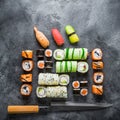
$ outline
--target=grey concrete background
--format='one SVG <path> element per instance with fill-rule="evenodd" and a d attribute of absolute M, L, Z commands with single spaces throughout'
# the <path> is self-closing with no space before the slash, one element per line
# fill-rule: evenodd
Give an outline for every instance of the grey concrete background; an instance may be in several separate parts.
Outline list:
<path fill-rule="evenodd" d="M 120 120 L 120 73 L 120 12 L 120 0 L 49 0 L 0 0 L 0 120 L 48 120 L 73 120 L 71 119 L 80 120 Z M 96 111 L 74 112 L 65 112 L 57 113 L 53 112 L 45 114 L 23 115 L 7 115 L 7 105 L 12 104 L 40 104 L 42 101 L 38 100 L 35 94 L 35 90 L 37 85 L 37 77 L 38 71 L 35 64 L 33 72 L 33 91 L 31 96 L 27 100 L 20 95 L 19 91 L 21 84 L 19 80 L 20 74 L 24 73 L 23 72 L 21 66 L 21 60 L 22 62 L 21 53 L 22 49 L 30 49 L 35 50 L 41 48 L 36 41 L 33 30 L 34 24 L 47 36 L 50 41 L 50 48 L 54 50 L 54 49 L 58 48 L 53 41 L 50 30 L 54 27 L 58 28 L 62 34 L 65 39 L 65 45 L 60 48 L 69 47 L 87 47 L 90 52 L 93 48 L 100 47 L 103 51 L 104 55 L 103 60 L 105 63 L 104 74 L 105 72 L 104 91 L 104 96 L 97 98 L 91 94 L 92 74 L 93 72 L 91 68 L 87 75 L 81 75 L 77 74 L 71 75 L 71 81 L 77 79 L 79 80 L 85 78 L 89 80 L 89 95 L 85 98 L 80 97 L 74 98 L 72 94 L 71 86 L 70 84 L 68 90 L 69 92 L 69 96 L 68 100 L 88 103 L 104 102 L 113 104 L 113 107 L 108 109 Z M 77 45 L 71 46 L 65 34 L 64 27 L 68 24 L 73 25 L 81 39 L 81 40 Z M 90 57 L 87 63 L 91 64 Z M 36 58 L 34 54 L 34 62 L 36 62 Z"/>

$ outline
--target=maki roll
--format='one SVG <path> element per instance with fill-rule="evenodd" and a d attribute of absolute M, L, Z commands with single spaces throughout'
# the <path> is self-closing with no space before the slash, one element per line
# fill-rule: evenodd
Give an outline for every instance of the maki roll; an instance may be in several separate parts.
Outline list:
<path fill-rule="evenodd" d="M 97 72 L 93 74 L 93 81 L 97 84 L 102 84 L 103 82 L 104 76 L 102 72 Z"/>
<path fill-rule="evenodd" d="M 36 92 L 37 97 L 40 98 L 45 98 L 46 96 L 46 88 L 44 87 L 37 87 Z"/>
<path fill-rule="evenodd" d="M 59 83 L 59 78 L 58 74 L 46 73 L 40 73 L 38 76 L 38 84 L 41 85 L 58 85 Z"/>
<path fill-rule="evenodd" d="M 92 62 L 92 68 L 96 70 L 103 69 L 104 65 L 102 61 L 97 61 L 99 62 Z"/>
<path fill-rule="evenodd" d="M 69 75 L 63 74 L 64 75 L 60 75 L 59 78 L 59 84 L 62 85 L 68 85 L 69 83 L 69 79 L 70 79 Z"/>
<path fill-rule="evenodd" d="M 102 95 L 103 93 L 103 86 L 101 85 L 92 85 L 92 93 L 96 95 Z"/>
<path fill-rule="evenodd" d="M 74 44 L 75 43 L 79 42 L 79 38 L 77 34 L 76 34 L 74 29 L 71 25 L 67 25 L 65 28 L 66 34 L 67 34 L 70 41 L 70 43 Z"/>
<path fill-rule="evenodd" d="M 83 96 L 87 96 L 88 92 L 88 89 L 87 88 L 83 88 L 80 90 L 80 94 Z"/>
<path fill-rule="evenodd" d="M 55 60 L 64 60 L 65 56 L 64 54 L 64 50 L 58 49 L 55 50 L 53 55 Z"/>
<path fill-rule="evenodd" d="M 20 77 L 20 81 L 23 82 L 32 82 L 32 74 L 22 74 Z"/>
<path fill-rule="evenodd" d="M 77 89 L 81 86 L 80 85 L 79 81 L 73 81 L 72 85 L 73 87 L 73 89 Z"/>
<path fill-rule="evenodd" d="M 88 72 L 89 68 L 88 63 L 86 62 L 78 62 L 77 69 L 78 72 L 83 73 L 84 73 Z"/>
<path fill-rule="evenodd" d="M 80 86 L 81 88 L 86 87 L 88 87 L 88 81 L 86 80 L 82 81 L 80 81 Z"/>
<path fill-rule="evenodd" d="M 46 92 L 46 96 L 49 98 L 67 98 L 67 87 L 65 86 L 55 86 L 51 87 L 47 87 Z"/>
<path fill-rule="evenodd" d="M 53 38 L 54 38 L 54 40 L 58 46 L 62 46 L 64 44 L 64 40 L 61 34 L 58 30 L 58 29 L 55 28 L 51 30 Z"/>
<path fill-rule="evenodd" d="M 46 61 L 45 63 L 45 67 L 46 69 L 53 68 L 53 62 L 51 61 Z"/>
<path fill-rule="evenodd" d="M 23 50 L 22 52 L 22 56 L 23 58 L 32 59 L 33 57 L 33 51 L 31 50 Z"/>
<path fill-rule="evenodd" d="M 43 58 L 44 56 L 44 49 L 38 49 L 40 50 L 36 50 L 36 56 L 39 58 Z"/>
<path fill-rule="evenodd" d="M 36 92 L 37 97 L 40 98 L 46 98 L 44 97 L 51 98 L 67 98 L 67 87 L 65 86 L 50 86 L 48 87 L 37 87 Z"/>
<path fill-rule="evenodd" d="M 73 94 L 76 95 L 80 95 L 80 89 L 73 89 Z"/>
<path fill-rule="evenodd" d="M 97 48 L 93 50 L 92 53 L 92 60 L 102 60 L 102 58 L 103 54 L 101 49 Z"/>
<path fill-rule="evenodd" d="M 31 72 L 34 66 L 33 64 L 34 64 L 32 60 L 23 60 L 22 65 L 23 70 L 29 72 L 30 70 Z"/>
<path fill-rule="evenodd" d="M 45 56 L 48 57 L 52 57 L 52 50 L 48 49 L 46 49 L 45 52 Z"/>
<path fill-rule="evenodd" d="M 32 85 L 30 84 L 23 84 L 20 89 L 20 91 L 21 95 L 26 96 L 30 96 L 30 95 L 32 91 Z"/>
<path fill-rule="evenodd" d="M 40 69 L 44 69 L 45 65 L 44 61 L 40 60 L 37 62 L 37 67 Z"/>

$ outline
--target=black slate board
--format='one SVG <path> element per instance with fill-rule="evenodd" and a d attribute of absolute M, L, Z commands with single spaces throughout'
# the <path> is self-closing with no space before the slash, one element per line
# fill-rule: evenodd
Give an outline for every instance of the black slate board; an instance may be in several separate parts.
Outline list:
<path fill-rule="evenodd" d="M 120 9 L 120 0 L 80 0 L 65 0 L 53 0 L 49 1 L 45 0 L 37 0 L 33 1 L 23 0 L 19 1 L 9 0 L 0 0 L 0 62 L 0 118 L 2 120 L 8 120 L 6 119 L 15 120 L 34 120 L 32 119 L 38 120 L 42 119 L 43 120 L 60 120 L 65 119 L 70 120 L 74 119 L 79 120 L 79 119 L 90 120 L 96 119 L 101 120 L 119 120 L 120 116 L 120 99 L 119 95 L 120 87 L 119 83 L 120 75 L 119 73 L 120 69 L 120 51 L 119 53 L 120 45 L 120 17 L 119 13 Z M 58 48 L 53 40 L 50 32 L 51 28 L 56 27 L 59 29 L 65 39 L 65 45 L 59 48 L 70 47 L 86 47 L 90 51 L 94 48 L 98 47 L 102 49 L 104 54 L 103 60 L 105 63 L 104 73 L 105 73 L 104 89 L 104 93 L 103 97 L 95 98 L 91 93 L 85 99 L 80 97 L 74 98 L 72 97 L 72 93 L 69 97 L 69 100 L 77 100 L 80 102 L 88 102 L 92 103 L 99 102 L 104 102 L 113 103 L 113 107 L 108 109 L 97 111 L 81 112 L 77 112 L 79 111 L 67 113 L 68 112 L 54 113 L 43 114 L 25 115 L 8 115 L 6 110 L 8 104 L 36 104 L 40 103 L 36 96 L 35 91 L 37 84 L 37 73 L 35 69 L 33 72 L 34 77 L 33 82 L 33 91 L 31 97 L 25 99 L 20 95 L 19 91 L 21 84 L 19 80 L 20 74 L 23 73 L 21 66 L 21 60 L 22 62 L 21 53 L 22 49 L 30 49 L 35 50 L 41 48 L 36 41 L 33 30 L 34 24 L 47 36 L 51 43 L 50 48 L 54 50 L 54 49 Z M 74 26 L 78 34 L 82 40 L 76 45 L 71 45 L 68 40 L 64 30 L 65 25 L 70 24 Z M 92 85 L 92 78 L 91 80 L 92 73 L 91 69 L 87 76 L 87 78 Z M 76 75 L 79 79 L 82 77 L 77 74 Z M 77 79 L 73 75 L 72 80 Z M 34 62 L 36 62 L 36 58 L 34 56 Z"/>

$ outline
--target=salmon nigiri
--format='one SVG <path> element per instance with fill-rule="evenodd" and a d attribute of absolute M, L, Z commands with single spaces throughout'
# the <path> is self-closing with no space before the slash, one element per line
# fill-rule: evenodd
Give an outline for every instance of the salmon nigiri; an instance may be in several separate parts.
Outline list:
<path fill-rule="evenodd" d="M 44 34 L 37 29 L 37 27 L 34 27 L 34 30 L 36 38 L 39 43 L 43 48 L 47 48 L 49 45 L 50 44 L 49 41 Z"/>

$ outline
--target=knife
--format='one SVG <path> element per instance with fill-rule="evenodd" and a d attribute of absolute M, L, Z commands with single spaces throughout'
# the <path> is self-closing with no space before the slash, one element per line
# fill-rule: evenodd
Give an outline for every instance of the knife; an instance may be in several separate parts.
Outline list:
<path fill-rule="evenodd" d="M 30 105 L 8 105 L 7 112 L 8 110 L 8 114 L 17 114 L 32 113 L 38 113 L 40 111 L 70 111 L 68 112 L 73 111 L 79 111 L 94 110 L 107 108 L 112 106 L 112 104 L 104 103 L 93 104 L 87 103 L 80 103 L 68 102 L 60 103 L 52 102 L 50 106 L 46 106 Z"/>

